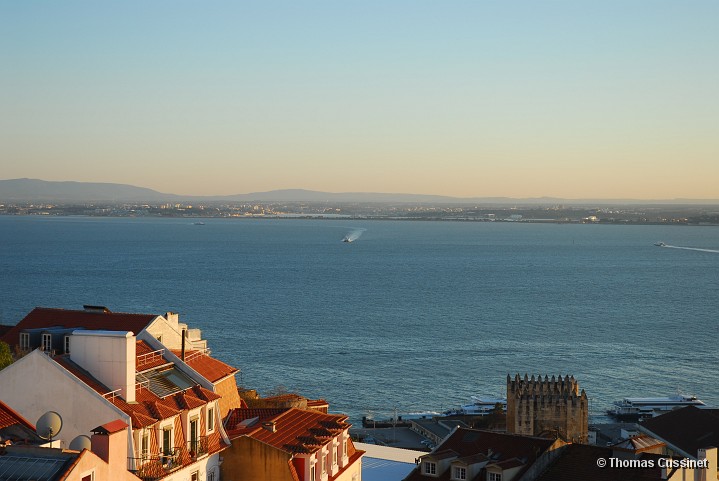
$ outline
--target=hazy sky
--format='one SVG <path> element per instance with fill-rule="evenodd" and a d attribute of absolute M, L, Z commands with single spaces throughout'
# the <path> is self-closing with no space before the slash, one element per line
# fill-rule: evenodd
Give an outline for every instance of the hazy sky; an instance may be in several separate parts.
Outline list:
<path fill-rule="evenodd" d="M 181 194 L 230 194 L 286 188 L 344 191 L 402 192 L 467 196 L 556 196 L 570 198 L 719 198 L 719 1 L 633 0 L 315 1 L 64 1 L 0 0 L 0 178 L 32 178 L 126 183 Z"/>

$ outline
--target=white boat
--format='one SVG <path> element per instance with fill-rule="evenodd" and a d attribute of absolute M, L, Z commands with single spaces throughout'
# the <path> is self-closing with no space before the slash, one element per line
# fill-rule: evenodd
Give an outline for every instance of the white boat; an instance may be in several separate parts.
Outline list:
<path fill-rule="evenodd" d="M 705 403 L 693 396 L 683 395 L 679 394 L 674 396 L 664 397 L 636 398 L 624 398 L 623 400 L 614 402 L 615 409 L 608 411 L 609 414 L 620 419 L 642 419 L 656 416 L 672 410 L 688 406 L 705 406 Z"/>
<path fill-rule="evenodd" d="M 480 398 L 472 395 L 472 403 L 460 406 L 459 409 L 449 411 L 445 414 L 452 414 L 474 416 L 485 416 L 493 412 L 496 408 L 497 404 L 501 404 L 503 411 L 506 412 L 507 404 L 507 399 Z"/>
<path fill-rule="evenodd" d="M 658 242 L 654 244 L 655 246 L 664 247 L 667 245 L 663 242 Z"/>

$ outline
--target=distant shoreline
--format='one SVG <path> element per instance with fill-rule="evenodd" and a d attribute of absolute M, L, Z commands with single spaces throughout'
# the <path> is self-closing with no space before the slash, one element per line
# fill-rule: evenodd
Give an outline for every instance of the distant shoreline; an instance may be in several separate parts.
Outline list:
<path fill-rule="evenodd" d="M 185 219 L 189 221 L 216 219 L 226 220 L 231 219 L 239 221 L 248 220 L 312 220 L 335 221 L 368 221 L 441 222 L 476 223 L 534 224 L 579 225 L 667 226 L 702 227 L 719 227 L 719 222 L 675 222 L 608 220 L 588 221 L 580 219 L 561 220 L 557 219 L 496 219 L 474 218 L 461 218 L 430 216 L 418 216 L 414 217 L 400 216 L 361 216 L 316 214 L 266 215 L 218 216 L 148 215 L 114 215 L 110 214 L 102 215 L 63 213 L 12 213 L 0 212 L 1 217 L 34 217 L 45 218 L 49 217 L 82 218 L 111 218 L 116 219 L 123 218 L 152 219 Z"/>

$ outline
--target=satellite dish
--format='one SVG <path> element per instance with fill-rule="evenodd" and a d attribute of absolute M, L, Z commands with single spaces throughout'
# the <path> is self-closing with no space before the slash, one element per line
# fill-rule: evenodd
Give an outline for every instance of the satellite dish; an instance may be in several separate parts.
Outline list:
<path fill-rule="evenodd" d="M 91 450 L 91 440 L 88 436 L 84 435 L 79 435 L 73 439 L 70 443 L 69 448 L 71 450 L 77 451 L 81 451 L 84 449 Z"/>
<path fill-rule="evenodd" d="M 36 424 L 36 433 L 42 438 L 46 440 L 50 440 L 59 433 L 62 427 L 62 417 L 56 412 L 52 411 L 48 411 L 39 418 Z"/>

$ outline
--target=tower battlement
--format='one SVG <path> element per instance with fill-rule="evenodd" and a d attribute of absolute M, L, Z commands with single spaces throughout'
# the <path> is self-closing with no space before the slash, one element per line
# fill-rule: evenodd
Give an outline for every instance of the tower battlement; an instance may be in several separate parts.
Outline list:
<path fill-rule="evenodd" d="M 580 390 L 578 381 L 572 376 L 533 376 L 515 374 L 514 378 L 507 376 L 507 432 L 534 436 L 543 434 L 554 433 L 568 441 L 579 442 L 586 442 L 588 431 L 588 399 L 584 390 Z"/>

